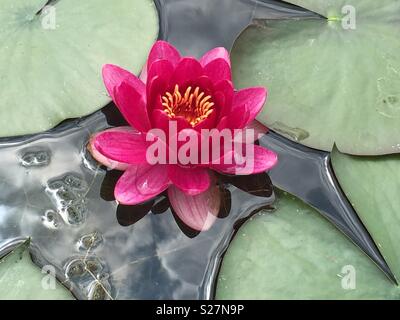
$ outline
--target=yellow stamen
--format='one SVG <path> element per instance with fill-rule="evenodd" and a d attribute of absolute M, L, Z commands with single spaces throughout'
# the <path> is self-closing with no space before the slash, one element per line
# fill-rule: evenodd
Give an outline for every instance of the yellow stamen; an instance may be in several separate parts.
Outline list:
<path fill-rule="evenodd" d="M 214 110 L 214 104 L 210 95 L 206 96 L 204 92 L 200 92 L 200 88 L 196 87 L 193 91 L 189 85 L 182 96 L 178 85 L 175 85 L 174 93 L 166 92 L 162 98 L 162 105 L 167 115 L 171 118 L 178 116 L 184 117 L 193 127 L 208 117 Z"/>

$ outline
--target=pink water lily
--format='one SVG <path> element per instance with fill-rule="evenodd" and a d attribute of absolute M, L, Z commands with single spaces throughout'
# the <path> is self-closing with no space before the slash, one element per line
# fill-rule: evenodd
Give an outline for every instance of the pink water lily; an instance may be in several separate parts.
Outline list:
<path fill-rule="evenodd" d="M 190 57 L 181 57 L 180 53 L 169 43 L 159 40 L 152 48 L 140 78 L 117 66 L 108 64 L 103 67 L 103 79 L 109 94 L 130 126 L 114 128 L 95 134 L 90 140 L 89 149 L 96 160 L 108 167 L 124 171 L 114 190 L 116 200 L 121 204 L 133 205 L 148 201 L 167 189 L 170 203 L 179 218 L 190 227 L 199 231 L 209 229 L 215 221 L 220 207 L 220 194 L 213 171 L 225 174 L 253 174 L 263 172 L 273 167 L 278 159 L 274 152 L 253 144 L 254 139 L 239 142 L 252 148 L 252 167 L 241 171 L 243 164 L 237 162 L 233 151 L 220 154 L 222 162 L 214 163 L 213 159 L 205 163 L 185 165 L 173 162 L 150 164 L 145 154 L 152 143 L 146 137 L 152 129 L 161 129 L 169 137 L 171 120 L 176 123 L 178 133 L 197 136 L 201 141 L 204 129 L 230 130 L 241 129 L 248 127 L 256 128 L 257 133 L 264 129 L 253 121 L 263 107 L 267 94 L 264 88 L 256 87 L 235 91 L 232 83 L 230 58 L 228 52 L 223 48 L 216 48 L 206 53 L 200 60 Z M 164 141 L 169 149 L 168 138 Z"/>

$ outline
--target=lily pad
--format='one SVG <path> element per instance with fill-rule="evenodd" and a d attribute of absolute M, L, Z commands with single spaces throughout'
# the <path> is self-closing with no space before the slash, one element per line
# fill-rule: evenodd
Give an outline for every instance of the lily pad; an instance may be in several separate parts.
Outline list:
<path fill-rule="evenodd" d="M 232 53 L 234 79 L 238 87 L 262 85 L 269 89 L 269 99 L 262 113 L 259 117 L 260 121 L 291 139 L 313 148 L 330 151 L 335 143 L 340 151 L 351 154 L 368 155 L 395 153 L 400 151 L 400 55 L 400 39 L 397 32 L 400 26 L 400 2 L 393 0 L 378 1 L 352 1 L 355 12 L 354 29 L 349 20 L 351 16 L 341 16 L 329 15 L 330 19 L 280 20 L 264 20 L 250 27 L 238 38 Z M 339 9 L 343 1 L 324 1 L 300 1 L 294 2 L 320 12 L 328 11 L 330 3 Z"/>
<path fill-rule="evenodd" d="M 355 246 L 326 220 L 314 210 L 287 193 L 277 192 L 278 201 L 276 212 L 264 212 L 255 216 L 241 228 L 231 244 L 224 259 L 219 277 L 217 292 L 217 298 L 222 299 L 400 299 L 400 290 L 388 280 L 380 270 Z"/>
<path fill-rule="evenodd" d="M 336 149 L 332 152 L 332 164 L 336 175 L 343 190 L 357 212 L 360 218 L 368 230 L 398 281 L 400 280 L 400 253 L 399 249 L 400 237 L 400 202 L 399 198 L 400 180 L 400 155 L 390 155 L 378 157 L 359 157 L 342 154 Z"/>
<path fill-rule="evenodd" d="M 156 9 L 152 0 L 121 0 L 116 3 L 105 0 L 71 0 L 51 1 L 50 6 L 46 6 L 47 0 L 33 0 L 21 1 L 5 0 L 0 3 L 0 84 L 0 136 L 8 136 L 34 133 L 51 128 L 67 118 L 84 116 L 102 107 L 110 101 L 101 79 L 102 64 L 111 63 L 119 65 L 138 73 L 144 64 L 149 50 L 158 34 L 158 21 Z"/>
<path fill-rule="evenodd" d="M 1 299 L 42 300 L 72 300 L 73 298 L 70 292 L 64 287 L 58 283 L 53 275 L 46 273 L 52 269 L 40 269 L 31 260 L 28 248 L 29 244 L 26 242 L 18 247 L 13 251 L 0 260 L 0 295 Z"/>
<path fill-rule="evenodd" d="M 346 9 L 349 6 L 356 8 L 357 14 L 362 14 L 362 17 L 366 17 L 371 14 L 374 15 L 375 11 L 385 12 L 385 14 L 390 14 L 398 7 L 395 0 L 383 0 L 379 1 L 365 0 L 286 0 L 286 2 L 297 5 L 304 8 L 315 12 L 327 17 L 331 19 L 343 17 L 346 13 Z"/>

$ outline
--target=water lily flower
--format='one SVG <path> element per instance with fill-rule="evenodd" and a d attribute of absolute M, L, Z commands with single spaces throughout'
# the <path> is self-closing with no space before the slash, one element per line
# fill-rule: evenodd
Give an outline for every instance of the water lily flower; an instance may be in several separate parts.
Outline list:
<path fill-rule="evenodd" d="M 114 65 L 108 64 L 103 67 L 103 80 L 110 96 L 130 126 L 113 128 L 98 133 L 91 137 L 88 147 L 94 158 L 108 167 L 124 171 L 114 190 L 116 200 L 123 205 L 133 205 L 145 202 L 167 190 L 170 203 L 178 217 L 188 226 L 199 231 L 209 229 L 215 221 L 220 207 L 220 194 L 213 171 L 225 174 L 254 174 L 267 171 L 277 163 L 277 155 L 268 149 L 253 144 L 256 137 L 250 140 L 237 142 L 235 130 L 251 127 L 260 131 L 260 126 L 253 121 L 263 107 L 267 94 L 266 90 L 261 87 L 248 88 L 236 91 L 232 82 L 229 53 L 223 48 L 216 48 L 208 52 L 199 60 L 192 57 L 182 57 L 175 47 L 164 41 L 157 41 L 151 50 L 146 64 L 139 78 L 128 71 Z M 184 132 L 189 136 L 195 136 L 202 140 L 204 129 L 228 130 L 232 132 L 234 143 L 247 147 L 251 146 L 251 167 L 243 170 L 243 165 L 235 156 L 235 152 L 222 152 L 218 163 L 210 159 L 207 163 L 185 164 L 172 162 L 152 164 L 148 161 L 147 152 L 152 142 L 148 141 L 148 134 L 154 129 L 159 129 L 166 133 L 167 138 L 164 142 L 170 149 L 169 138 L 174 135 Z M 171 133 L 171 122 L 176 123 L 177 132 Z"/>

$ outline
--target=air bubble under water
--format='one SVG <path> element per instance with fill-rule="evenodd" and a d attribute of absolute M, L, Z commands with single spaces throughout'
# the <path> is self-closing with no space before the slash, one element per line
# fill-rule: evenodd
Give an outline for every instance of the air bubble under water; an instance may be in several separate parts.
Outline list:
<path fill-rule="evenodd" d="M 29 168 L 30 167 L 38 167 L 47 166 L 50 162 L 50 154 L 49 152 L 44 150 L 39 150 L 41 151 L 27 151 L 23 152 L 19 159 L 20 162 L 22 166 Z"/>
<path fill-rule="evenodd" d="M 82 236 L 78 241 L 78 247 L 80 251 L 90 250 L 93 249 L 97 247 L 102 243 L 103 239 L 102 235 L 99 232 L 95 231 L 95 232 Z"/>
<path fill-rule="evenodd" d="M 65 222 L 71 225 L 78 225 L 84 222 L 88 211 L 85 197 L 88 189 L 87 183 L 82 178 L 75 174 L 68 173 L 60 178 L 53 179 L 47 183 L 47 191 L 56 207 L 57 212 L 62 216 Z"/>

